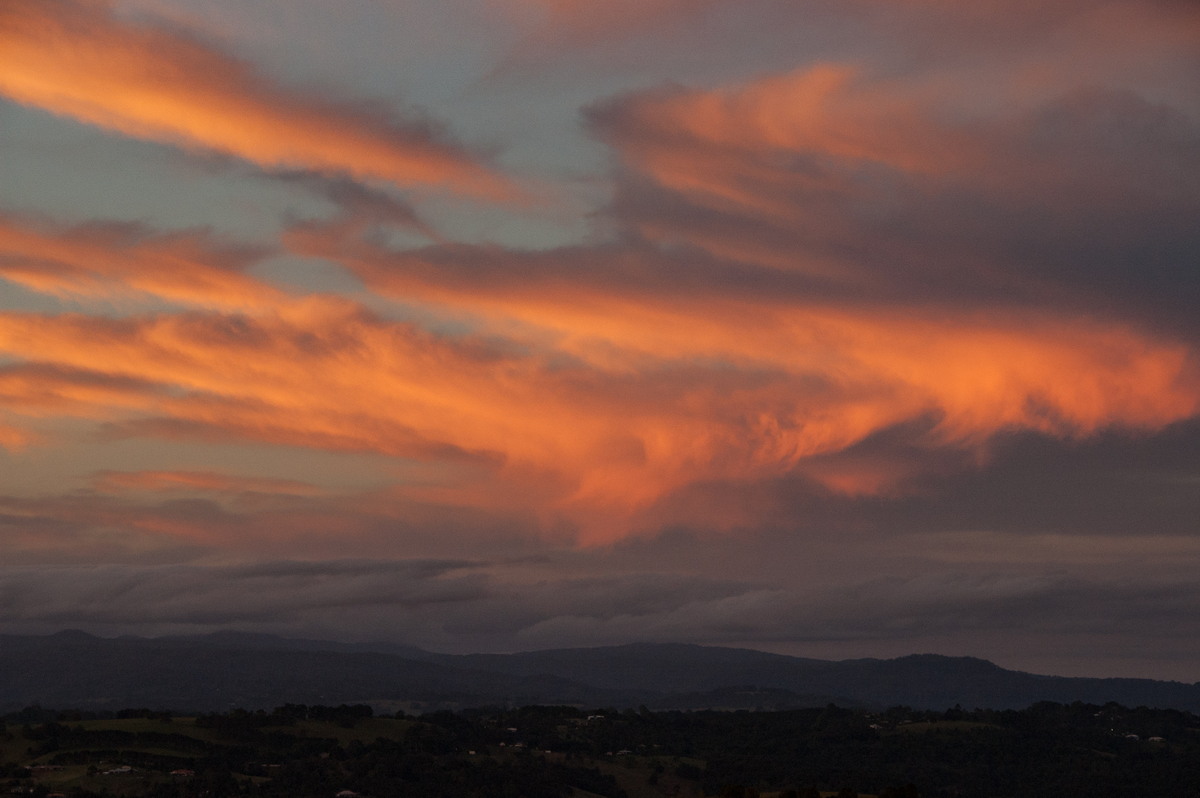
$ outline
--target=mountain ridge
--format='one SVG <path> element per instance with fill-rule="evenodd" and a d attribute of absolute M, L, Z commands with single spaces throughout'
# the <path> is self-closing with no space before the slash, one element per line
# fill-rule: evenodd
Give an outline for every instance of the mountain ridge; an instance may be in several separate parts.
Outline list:
<path fill-rule="evenodd" d="M 396 643 L 346 643 L 231 631 L 195 636 L 101 638 L 75 629 L 48 635 L 0 635 L 0 710 L 9 711 L 38 702 L 47 707 L 109 709 L 139 706 L 197 711 L 269 708 L 287 703 L 331 704 L 363 703 L 420 710 L 474 706 L 554 703 L 598 707 L 780 709 L 831 703 L 869 708 L 903 705 L 924 709 L 944 709 L 955 706 L 1018 710 L 1040 701 L 1106 703 L 1200 711 L 1200 684 L 1128 678 L 1059 677 L 1009 670 L 981 658 L 918 654 L 889 659 L 816 660 L 753 650 L 678 643 L 644 643 L 497 654 L 442 654 Z"/>

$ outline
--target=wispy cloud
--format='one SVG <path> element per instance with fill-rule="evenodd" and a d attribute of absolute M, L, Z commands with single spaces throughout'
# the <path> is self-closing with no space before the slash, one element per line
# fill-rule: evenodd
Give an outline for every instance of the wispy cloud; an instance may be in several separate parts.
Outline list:
<path fill-rule="evenodd" d="M 60 296 L 95 299 L 130 298 L 153 296 L 178 303 L 224 309 L 263 307 L 281 299 L 283 293 L 245 274 L 248 268 L 267 253 L 262 249 L 225 244 L 206 231 L 160 234 L 131 223 L 95 223 L 67 228 L 10 215 L 0 215 L 0 277 L 39 292 Z"/>
<path fill-rule="evenodd" d="M 5 52 L 5 69 L 0 78 L 0 93 L 13 100 L 129 136 L 232 155 L 271 169 L 304 169 L 391 182 L 401 186 L 427 186 L 491 199 L 512 198 L 518 193 L 514 184 L 478 156 L 455 142 L 435 123 L 415 117 L 404 120 L 368 103 L 351 104 L 286 89 L 241 60 L 175 29 L 121 20 L 105 0 L 50 0 L 33 4 L 9 0 L 0 5 L 0 44 Z"/>
<path fill-rule="evenodd" d="M 316 495 L 321 492 L 316 486 L 300 481 L 241 475 L 234 475 L 208 471 L 104 471 L 93 478 L 93 484 L 99 491 L 121 493 L 135 491 L 198 491 L 222 494 L 251 494 Z"/>

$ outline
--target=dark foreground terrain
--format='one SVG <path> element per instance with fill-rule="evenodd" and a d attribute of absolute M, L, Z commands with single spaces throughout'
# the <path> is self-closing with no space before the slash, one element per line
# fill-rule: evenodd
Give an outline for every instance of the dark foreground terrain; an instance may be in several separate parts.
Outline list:
<path fill-rule="evenodd" d="M 896 707 L 881 714 L 835 707 L 769 712 L 598 710 L 540 706 L 379 718 L 365 705 L 335 707 L 287 705 L 270 712 L 240 710 L 186 717 L 137 709 L 116 713 L 54 712 L 34 706 L 5 717 L 0 731 L 0 785 L 7 792 L 46 798 L 239 798 L 401 798 L 405 796 L 503 798 L 703 796 L 745 797 L 873 794 L 887 798 L 1089 796 L 1165 798 L 1200 795 L 1200 718 L 1187 712 L 1104 705 L 1041 703 L 1024 710 L 928 712 Z"/>

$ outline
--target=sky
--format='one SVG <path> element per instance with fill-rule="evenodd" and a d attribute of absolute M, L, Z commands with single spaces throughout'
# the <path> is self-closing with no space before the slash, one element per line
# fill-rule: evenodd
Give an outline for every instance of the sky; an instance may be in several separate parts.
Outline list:
<path fill-rule="evenodd" d="M 1200 4 L 1182 0 L 339 0 L 0 0 L 0 632 L 172 635 L 235 629 L 307 638 L 399 641 L 445 652 L 510 651 L 662 641 L 738 646 L 827 659 L 931 653 L 976 656 L 1035 673 L 1200 680 Z"/>

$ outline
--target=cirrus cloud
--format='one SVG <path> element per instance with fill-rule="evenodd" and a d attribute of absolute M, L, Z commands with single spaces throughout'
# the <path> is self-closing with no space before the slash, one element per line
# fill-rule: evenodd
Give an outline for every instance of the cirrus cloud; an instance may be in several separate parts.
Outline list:
<path fill-rule="evenodd" d="M 132 137 L 236 156 L 269 169 L 302 169 L 391 182 L 403 187 L 426 186 L 492 199 L 513 199 L 518 192 L 511 181 L 451 139 L 437 126 L 425 120 L 400 121 L 380 109 L 335 102 L 283 88 L 241 61 L 208 44 L 170 28 L 123 21 L 106 0 L 51 0 L 34 4 L 8 0 L 0 4 L 0 46 L 4 49 L 6 66 L 0 77 L 0 96 Z"/>

